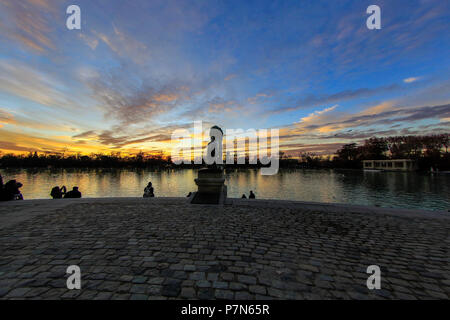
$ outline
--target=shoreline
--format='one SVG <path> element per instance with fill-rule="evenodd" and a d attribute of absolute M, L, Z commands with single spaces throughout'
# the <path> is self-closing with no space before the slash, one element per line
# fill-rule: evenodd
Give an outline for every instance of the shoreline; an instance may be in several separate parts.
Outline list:
<path fill-rule="evenodd" d="M 194 166 L 190 167 L 188 166 L 182 167 L 178 166 L 160 167 L 136 167 L 132 166 L 116 167 L 86 167 L 78 166 L 60 167 L 56 166 L 28 167 L 21 167 L 19 166 L 15 167 L 11 166 L 9 167 L 0 167 L 0 170 L 10 171 L 15 170 L 88 170 L 128 170 L 132 171 L 139 170 L 153 171 L 184 170 L 198 170 L 204 168 L 201 166 Z M 280 167 L 278 171 L 301 170 L 324 171 L 334 170 L 339 171 L 351 171 L 355 172 L 374 171 L 363 167 L 359 168 L 329 167 Z M 376 169 L 376 171 L 385 172 L 415 173 L 426 174 L 450 174 L 450 170 L 446 170 L 430 172 L 429 169 L 407 171 L 382 169 Z M 233 171 L 258 170 L 265 167 L 249 167 L 241 166 L 239 167 L 232 167 L 224 168 L 225 172 L 227 170 Z"/>
<path fill-rule="evenodd" d="M 450 220 L 450 212 L 439 210 L 426 210 L 398 208 L 391 208 L 371 206 L 343 204 L 339 203 L 327 203 L 269 199 L 253 199 L 227 198 L 226 204 L 220 205 L 190 204 L 188 197 L 157 197 L 153 198 L 133 197 L 103 197 L 101 198 L 61 199 L 35 199 L 15 201 L 0 202 L 0 228 L 12 225 L 27 220 L 36 216 L 44 215 L 55 210 L 64 210 L 64 208 L 79 204 L 113 204 L 115 205 L 135 203 L 137 205 L 145 203 L 159 205 L 170 204 L 197 207 L 210 207 L 214 208 L 233 207 L 247 207 L 256 209 L 261 208 L 279 208 L 297 210 L 303 210 L 316 211 L 325 213 L 359 214 L 370 215 L 391 216 L 401 218 L 418 219 L 439 219 Z"/>
<path fill-rule="evenodd" d="M 310 210 L 337 212 L 369 213 L 388 214 L 399 215 L 405 217 L 432 217 L 439 218 L 443 217 L 450 218 L 450 212 L 445 210 L 416 209 L 406 208 L 399 208 L 375 206 L 328 202 L 320 202 L 274 199 L 253 199 L 227 198 L 227 202 L 223 205 L 209 205 L 214 206 L 243 205 L 257 207 L 271 207 L 286 206 L 294 208 L 304 208 Z M 132 200 L 137 202 L 144 201 L 164 202 L 169 201 L 175 201 L 180 203 L 184 203 L 188 205 L 195 205 L 189 203 L 189 198 L 185 197 L 156 197 L 152 198 L 134 197 L 86 197 L 78 199 L 28 199 L 17 201 L 10 201 L 0 202 L 0 206 L 20 206 L 21 203 L 29 203 L 54 205 L 59 208 L 65 204 L 97 202 L 122 202 L 120 201 L 128 202 Z"/>

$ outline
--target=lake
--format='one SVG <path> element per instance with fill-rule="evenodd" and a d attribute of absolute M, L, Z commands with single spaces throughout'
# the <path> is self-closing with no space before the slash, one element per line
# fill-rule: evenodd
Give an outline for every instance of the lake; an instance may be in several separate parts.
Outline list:
<path fill-rule="evenodd" d="M 378 172 L 323 170 L 282 170 L 275 176 L 261 176 L 258 170 L 226 170 L 226 183 L 229 197 L 240 197 L 244 192 L 248 197 L 249 190 L 253 190 L 259 199 L 276 199 L 368 205 L 377 205 L 384 207 L 415 208 L 437 210 L 450 210 L 450 174 L 431 175 L 426 173 L 404 172 Z M 5 182 L 13 178 L 25 185 L 21 189 L 25 199 L 48 199 L 52 187 L 65 185 L 69 190 L 74 186 L 78 186 L 84 197 L 141 197 L 148 181 L 152 181 L 156 197 L 182 197 L 197 189 L 194 180 L 197 176 L 197 171 L 192 169 L 153 171 L 141 169 L 1 169 L 1 173 Z"/>

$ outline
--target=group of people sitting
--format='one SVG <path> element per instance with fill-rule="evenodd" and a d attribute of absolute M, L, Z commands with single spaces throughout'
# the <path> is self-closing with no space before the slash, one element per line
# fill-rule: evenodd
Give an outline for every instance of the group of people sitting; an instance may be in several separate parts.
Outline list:
<path fill-rule="evenodd" d="M 250 190 L 250 193 L 248 198 L 251 199 L 256 199 L 256 197 L 252 190 Z M 246 199 L 247 198 L 245 194 L 243 194 L 241 198 L 244 199 Z"/>
<path fill-rule="evenodd" d="M 0 201 L 22 200 L 23 200 L 23 196 L 19 190 L 22 186 L 22 184 L 21 183 L 16 181 L 17 180 L 11 180 L 4 184 L 2 176 L 0 174 Z"/>
<path fill-rule="evenodd" d="M 252 190 L 250 190 L 250 193 L 248 198 L 251 199 L 256 199 L 256 197 Z M 243 199 L 247 199 L 246 195 L 244 193 L 241 198 Z M 193 192 L 189 192 L 187 196 L 187 197 L 191 197 L 192 193 Z"/>
<path fill-rule="evenodd" d="M 56 187 L 53 187 L 50 194 L 53 199 L 70 198 L 81 198 L 82 196 L 81 192 L 77 189 L 79 188 L 75 186 L 71 191 L 67 192 L 67 190 L 65 186 L 59 188 L 59 186 L 54 186 Z"/>
<path fill-rule="evenodd" d="M 0 174 L 0 201 L 23 200 L 23 197 L 19 189 L 23 186 L 21 183 L 15 180 L 11 180 L 4 184 L 3 185 L 3 180 Z M 66 186 L 58 187 L 60 186 L 56 186 L 52 188 L 50 195 L 53 199 L 72 198 L 81 198 L 82 194 L 75 185 L 72 190 L 67 192 Z M 154 189 L 150 181 L 146 187 L 145 186 L 143 197 L 146 198 L 151 197 L 155 197 L 154 193 Z M 248 199 L 256 199 L 255 195 L 251 189 Z M 247 198 L 244 193 L 241 198 Z M 187 197 L 191 196 L 190 192 Z"/>
<path fill-rule="evenodd" d="M 154 189 L 152 185 L 152 182 L 149 182 L 147 186 L 145 187 L 143 197 L 146 198 L 151 197 L 155 197 L 154 193 Z M 251 189 L 249 195 L 248 199 L 256 199 L 256 197 L 253 191 Z M 192 192 L 188 192 L 190 193 L 186 196 L 189 197 L 192 195 Z M 245 194 L 244 195 L 243 193 L 242 198 L 246 199 L 247 198 Z"/>

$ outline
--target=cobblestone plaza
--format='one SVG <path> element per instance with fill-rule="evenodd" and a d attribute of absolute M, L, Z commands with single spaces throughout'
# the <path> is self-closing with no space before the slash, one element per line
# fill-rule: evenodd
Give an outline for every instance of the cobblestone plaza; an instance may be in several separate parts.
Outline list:
<path fill-rule="evenodd" d="M 370 210 L 360 207 L 307 204 L 284 201 L 245 200 L 231 199 L 229 206 L 189 205 L 184 198 L 136 199 L 111 199 L 57 200 L 40 200 L 8 203 L 0 207 L 0 299 L 252 299 L 448 299 L 450 295 L 449 233 L 450 227 L 450 216 L 443 213 L 417 212 L 376 208 Z M 66 270 L 69 265 L 78 265 L 81 270 L 81 290 L 69 290 L 66 286 Z M 368 265 L 378 265 L 381 269 L 381 290 L 369 290 L 365 284 L 369 276 L 366 272 Z"/>

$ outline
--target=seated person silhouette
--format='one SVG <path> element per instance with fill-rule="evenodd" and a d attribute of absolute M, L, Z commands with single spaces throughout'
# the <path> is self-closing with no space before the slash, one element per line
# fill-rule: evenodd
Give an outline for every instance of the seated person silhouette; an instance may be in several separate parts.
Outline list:
<path fill-rule="evenodd" d="M 249 199 L 255 199 L 256 198 L 255 195 L 251 189 L 249 196 Z"/>
<path fill-rule="evenodd" d="M 10 180 L 3 186 L 1 194 L 1 200 L 4 201 L 19 200 L 23 200 L 23 197 L 19 189 L 23 186 L 20 182 L 18 182 L 15 180 Z"/>
<path fill-rule="evenodd" d="M 78 189 L 78 187 L 73 187 L 73 190 L 69 191 L 70 192 L 65 193 L 64 198 L 81 198 L 82 196 L 81 192 Z"/>
<path fill-rule="evenodd" d="M 152 186 L 152 184 L 150 181 L 146 187 L 145 186 L 143 197 L 146 198 L 150 197 L 154 197 L 154 190 Z"/>
<path fill-rule="evenodd" d="M 0 202 L 3 198 L 4 194 L 4 188 L 3 179 L 1 175 L 0 176 Z"/>
<path fill-rule="evenodd" d="M 241 198 L 243 199 L 247 199 L 246 195 L 244 193 Z"/>
<path fill-rule="evenodd" d="M 63 195 L 65 195 L 67 191 L 66 187 L 64 186 L 60 188 L 58 187 L 60 186 L 54 186 L 56 187 L 52 188 L 51 192 L 50 196 L 51 195 L 53 199 L 59 199 L 63 198 Z"/>

